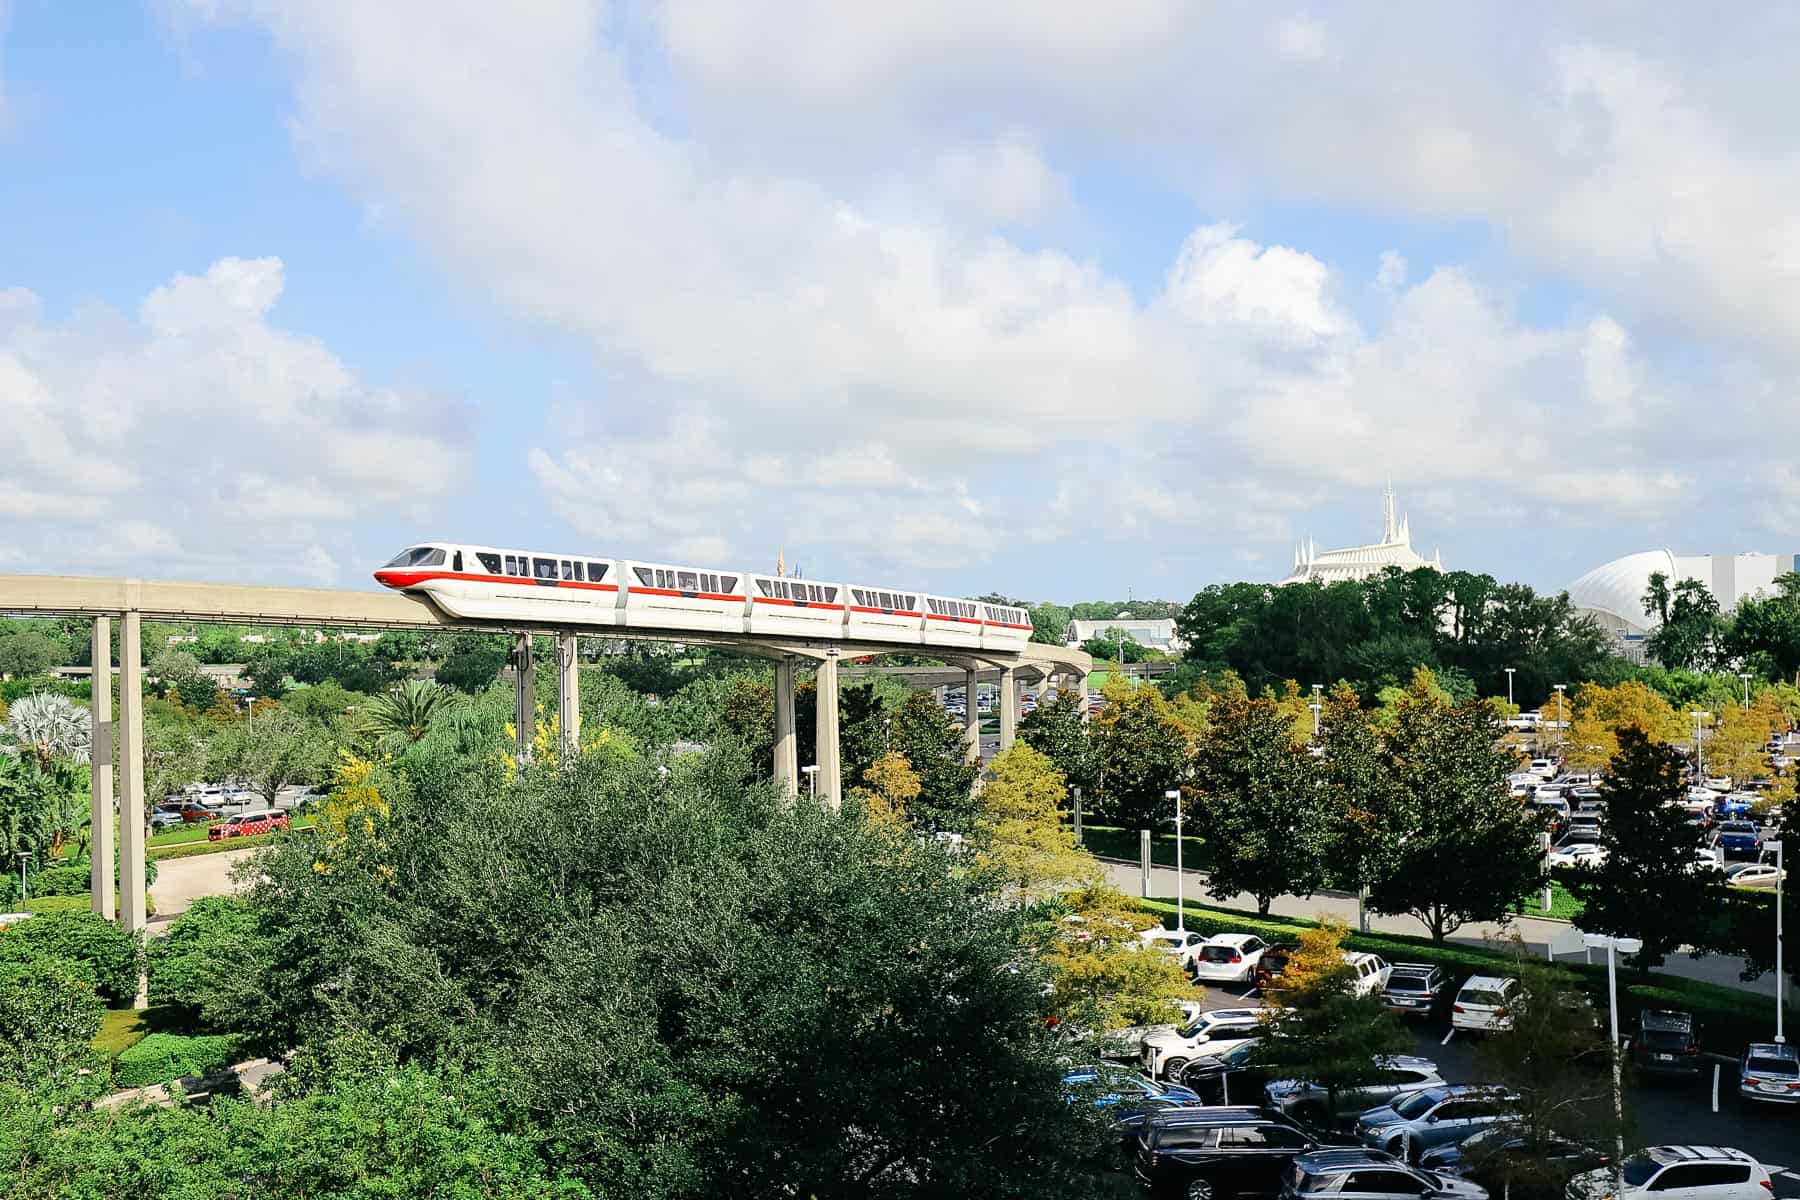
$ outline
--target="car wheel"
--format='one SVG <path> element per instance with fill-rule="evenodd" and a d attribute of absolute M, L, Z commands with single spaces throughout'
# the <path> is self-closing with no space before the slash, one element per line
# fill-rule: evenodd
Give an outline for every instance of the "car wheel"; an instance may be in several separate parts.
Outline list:
<path fill-rule="evenodd" d="M 1163 1068 L 1163 1076 L 1165 1080 L 1178 1082 L 1180 1075 L 1190 1060 L 1184 1057 L 1175 1057 L 1166 1061 Z"/>
<path fill-rule="evenodd" d="M 1186 1200 L 1215 1200 L 1216 1189 L 1211 1179 L 1197 1178 L 1188 1182 L 1185 1192 Z"/>
<path fill-rule="evenodd" d="M 1409 1145 L 1408 1139 L 1402 1137 L 1391 1139 L 1384 1148 L 1386 1152 L 1394 1157 L 1403 1161 L 1411 1161 L 1411 1157 L 1408 1153 Z"/>

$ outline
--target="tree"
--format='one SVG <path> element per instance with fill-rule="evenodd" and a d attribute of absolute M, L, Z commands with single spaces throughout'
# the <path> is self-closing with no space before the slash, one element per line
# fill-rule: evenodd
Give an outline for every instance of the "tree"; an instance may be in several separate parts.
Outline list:
<path fill-rule="evenodd" d="M 256 788 L 266 803 L 272 805 L 281 789 L 292 784 L 315 784 L 322 781 L 330 767 L 337 746 L 329 731 L 284 707 L 258 719 L 235 720 L 224 726 L 206 747 L 207 773 L 212 779 L 241 780 Z"/>
<path fill-rule="evenodd" d="M 1168 703 L 1155 688 L 1133 690 L 1109 680 L 1106 690 L 1109 705 L 1089 726 L 1100 776 L 1096 809 L 1127 828 L 1153 828 L 1173 815 L 1166 800 L 1166 793 L 1183 785 L 1188 772 L 1189 732 L 1174 720 Z"/>
<path fill-rule="evenodd" d="M 839 696 L 839 744 L 841 769 L 844 778 L 854 780 L 862 777 L 881 755 L 889 752 L 891 741 L 890 720 L 883 699 L 872 682 L 840 687 Z"/>
<path fill-rule="evenodd" d="M 1388 829 L 1408 831 L 1381 856 L 1369 881 L 1369 903 L 1377 912 L 1412 914 L 1424 924 L 1438 942 L 1469 921 L 1505 920 L 1521 898 L 1541 880 L 1541 819 L 1512 798 L 1506 781 L 1517 760 L 1500 743 L 1498 727 L 1487 706 L 1477 701 L 1452 707 L 1433 697 L 1427 680 L 1420 677 L 1398 708 L 1395 730 L 1387 737 L 1385 760 L 1390 785 L 1381 794 L 1377 820 Z"/>
<path fill-rule="evenodd" d="M 33 693 L 11 704 L 6 721 L 5 732 L 17 745 L 33 754 L 42 768 L 48 770 L 52 761 L 58 758 L 74 759 L 87 757 L 91 736 L 91 717 L 88 710 L 77 705 L 66 697 L 52 693 Z"/>
<path fill-rule="evenodd" d="M 1263 1070 L 1278 1070 L 1325 1089 L 1328 1098 L 1324 1108 L 1300 1114 L 1316 1122 L 1337 1111 L 1336 1095 L 1345 1088 L 1363 1085 L 1375 1077 L 1380 1057 L 1405 1051 L 1412 1040 L 1396 1015 L 1384 1008 L 1377 996 L 1359 994 L 1340 947 L 1347 930 L 1342 925 L 1322 920 L 1317 926 L 1302 931 L 1274 999 L 1277 1006 L 1267 1015 L 1262 1036 L 1251 1057 Z"/>
<path fill-rule="evenodd" d="M 1545 1151 L 1562 1138 L 1590 1145 L 1612 1145 L 1615 1132 L 1609 1084 L 1594 1068 L 1606 1066 L 1606 1039 L 1594 1005 L 1565 970 L 1537 959 L 1516 936 L 1513 941 L 1514 963 L 1509 973 L 1519 979 L 1519 987 L 1507 1005 L 1507 1026 L 1486 1036 L 1475 1051 L 1480 1076 L 1514 1095 L 1507 1124 L 1525 1138 L 1526 1153 L 1470 1152 L 1471 1164 L 1478 1174 L 1501 1183 L 1510 1194 L 1546 1200 L 1561 1196 L 1568 1172 Z"/>
<path fill-rule="evenodd" d="M 1177 1019 L 1177 1001 L 1200 998 L 1204 991 L 1191 983 L 1171 955 L 1146 952 L 1140 933 L 1163 923 L 1109 884 L 1097 882 L 1065 895 L 1058 903 L 1046 906 L 1040 953 L 1050 975 L 1051 991 L 1049 1001 L 1052 1013 L 1072 1028 L 1097 1033 L 1133 1025 L 1152 1024 Z"/>
<path fill-rule="evenodd" d="M 430 731 L 433 720 L 456 705 L 460 698 L 455 691 L 431 681 L 413 679 L 407 680 L 378 696 L 367 706 L 364 716 L 364 727 L 378 737 L 395 737 L 416 743 Z"/>
<path fill-rule="evenodd" d="M 38 632 L 15 632 L 0 634 L 0 675 L 8 675 L 16 678 L 45 673 L 52 667 L 67 662 L 65 649 L 52 639 Z"/>
<path fill-rule="evenodd" d="M 1049 602 L 1026 606 L 1034 629 L 1030 640 L 1035 643 L 1059 645 L 1063 642 L 1070 619 L 1070 609 Z"/>
<path fill-rule="evenodd" d="M 1104 662 L 1115 662 L 1138 663 L 1159 656 L 1156 652 L 1142 645 L 1125 630 L 1117 628 L 1103 629 L 1099 634 L 1083 643 L 1082 649 L 1097 660 Z"/>
<path fill-rule="evenodd" d="M 1723 911 L 1726 888 L 1718 872 L 1695 865 L 1703 835 L 1677 804 L 1684 792 L 1683 760 L 1672 748 L 1654 742 L 1634 727 L 1619 731 L 1619 750 L 1601 787 L 1607 807 L 1601 842 L 1609 852 L 1603 864 L 1587 864 L 1566 873 L 1567 887 L 1584 906 L 1583 926 L 1593 931 L 1642 939 L 1645 949 L 1633 960 L 1646 971 L 1682 945 L 1706 946 L 1713 942 L 1712 916 Z"/>
<path fill-rule="evenodd" d="M 183 651 L 168 649 L 155 654 L 146 668 L 147 675 L 158 684 L 163 693 L 198 711 L 204 711 L 212 707 L 218 695 L 219 689 L 215 681 L 201 670 L 199 658 Z"/>
<path fill-rule="evenodd" d="M 1211 705 L 1211 726 L 1194 759 L 1192 794 L 1197 797 L 1196 829 L 1204 834 L 1210 851 L 1209 895 L 1222 900 L 1246 892 L 1256 899 L 1259 914 L 1266 915 L 1275 896 L 1309 896 L 1323 884 L 1330 811 L 1329 796 L 1312 769 L 1309 754 L 1294 743 L 1294 718 L 1274 701 L 1220 698 Z"/>
<path fill-rule="evenodd" d="M 47 912 L 0 931 L 0 963 L 32 963 L 48 959 L 77 963 L 104 1000 L 115 1003 L 131 1001 L 136 992 L 142 951 L 139 938 L 90 912 Z"/>
<path fill-rule="evenodd" d="M 245 980 L 254 978 L 258 969 L 257 957 L 264 947 L 255 911 L 236 897 L 199 897 L 172 923 L 166 936 L 148 942 L 147 965 L 150 1002 L 154 1006 L 171 1006 L 183 1009 L 210 1026 L 226 1024 L 246 1000 L 233 989 Z"/>
<path fill-rule="evenodd" d="M 773 687 L 763 680 L 743 675 L 735 679 L 720 708 L 719 721 L 721 728 L 744 747 L 751 760 L 747 781 L 772 778 L 775 724 Z"/>
<path fill-rule="evenodd" d="M 1091 805 L 1096 797 L 1097 767 L 1086 718 L 1087 698 L 1071 690 L 1063 690 L 1051 701 L 1040 703 L 1020 720 L 1017 732 L 1018 740 L 1046 756 L 1063 775 L 1068 786 L 1081 788 Z"/>
<path fill-rule="evenodd" d="M 977 811 L 972 789 L 979 768 L 966 761 L 967 751 L 962 727 L 949 719 L 930 692 L 919 691 L 913 693 L 891 716 L 891 748 L 905 757 L 920 777 L 921 790 L 913 809 L 915 823 L 924 830 L 971 833 Z"/>
<path fill-rule="evenodd" d="M 890 752 L 879 757 L 863 772 L 863 785 L 853 788 L 851 794 L 861 802 L 873 818 L 895 825 L 906 824 L 909 806 L 915 802 L 922 789 L 919 777 L 902 755 Z"/>
<path fill-rule="evenodd" d="M 1029 896 L 1064 890 L 1098 879 L 1097 862 L 1075 844 L 1072 832 L 1064 827 L 1062 816 L 1068 793 L 1062 774 L 1049 758 L 1023 743 L 1017 743 L 991 760 L 990 775 L 978 793 L 979 813 L 973 840 L 985 866 L 1005 880 L 1008 888 Z"/>
<path fill-rule="evenodd" d="M 508 660 L 510 649 L 505 636 L 485 634 L 458 634 L 452 639 L 449 653 L 436 672 L 436 678 L 441 683 L 470 694 L 479 693 L 493 683 Z"/>
<path fill-rule="evenodd" d="M 1702 582 L 1694 579 L 1685 579 L 1676 584 L 1671 592 L 1666 592 L 1666 580 L 1660 573 L 1652 574 L 1645 598 L 1646 614 L 1658 616 L 1659 626 L 1649 637 L 1647 646 L 1658 661 L 1667 667 L 1707 669 L 1716 663 L 1723 629 L 1718 602 Z"/>
<path fill-rule="evenodd" d="M 80 1070 L 98 1065 L 92 1041 L 100 1026 L 103 1007 L 90 974 L 72 961 L 41 956 L 23 961 L 0 961 L 0 1086 L 58 1094 L 72 1087 Z"/>

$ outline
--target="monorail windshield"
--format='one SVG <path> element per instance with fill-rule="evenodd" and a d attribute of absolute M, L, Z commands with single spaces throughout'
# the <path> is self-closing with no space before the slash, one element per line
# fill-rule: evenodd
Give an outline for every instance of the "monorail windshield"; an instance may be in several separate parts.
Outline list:
<path fill-rule="evenodd" d="M 446 560 L 445 550 L 438 547 L 423 546 L 410 548 L 403 551 L 385 565 L 384 568 L 396 568 L 422 566 L 442 566 Z"/>

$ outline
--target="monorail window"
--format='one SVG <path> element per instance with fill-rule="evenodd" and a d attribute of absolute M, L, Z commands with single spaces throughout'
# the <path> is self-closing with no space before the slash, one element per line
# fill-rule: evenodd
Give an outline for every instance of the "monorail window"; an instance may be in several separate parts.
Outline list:
<path fill-rule="evenodd" d="M 585 575 L 585 564 L 581 561 L 575 561 L 573 564 L 574 579 L 578 582 L 586 582 Z"/>
<path fill-rule="evenodd" d="M 515 555 L 509 554 L 505 556 L 505 574 L 509 576 L 516 576 L 522 573 L 518 570 L 518 561 Z"/>
<path fill-rule="evenodd" d="M 559 560 L 561 578 L 566 581 L 574 579 L 573 564 L 568 560 Z"/>
<path fill-rule="evenodd" d="M 452 570 L 459 573 L 463 571 L 463 554 L 461 550 L 456 550 L 452 557 Z"/>
<path fill-rule="evenodd" d="M 699 590 L 700 585 L 696 572 L 683 571 L 678 573 L 678 589 L 686 591 Z"/>
<path fill-rule="evenodd" d="M 588 564 L 589 582 L 600 582 L 606 574 L 608 569 L 608 564 L 590 561 Z"/>
<path fill-rule="evenodd" d="M 636 567 L 632 569 L 637 576 L 640 585 L 646 587 L 651 587 L 655 586 L 654 579 L 654 573 L 651 568 L 641 567 Z"/>
<path fill-rule="evenodd" d="M 736 585 L 739 577 L 727 575 L 719 576 L 720 588 L 722 592 L 729 594 L 734 593 Z"/>
<path fill-rule="evenodd" d="M 501 556 L 496 554 L 478 552 L 476 556 L 488 573 L 494 575 L 502 574 L 502 563 Z"/>
<path fill-rule="evenodd" d="M 534 569 L 534 577 L 543 580 L 556 580 L 558 576 L 557 560 L 546 558 L 536 558 L 532 560 Z"/>
<path fill-rule="evenodd" d="M 427 546 L 410 548 L 403 551 L 385 565 L 389 567 L 440 566 L 445 562 L 445 552 L 440 548 Z"/>

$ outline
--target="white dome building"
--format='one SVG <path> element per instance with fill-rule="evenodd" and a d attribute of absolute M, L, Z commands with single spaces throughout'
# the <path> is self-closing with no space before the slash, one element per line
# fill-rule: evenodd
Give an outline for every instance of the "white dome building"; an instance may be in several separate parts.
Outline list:
<path fill-rule="evenodd" d="M 1657 628 L 1657 620 L 1645 612 L 1644 599 L 1652 574 L 1662 573 L 1671 589 L 1682 580 L 1695 579 L 1705 584 L 1723 611 L 1732 609 L 1747 596 L 1773 593 L 1775 576 L 1794 568 L 1794 558 L 1752 552 L 1727 556 L 1676 556 L 1666 549 L 1635 553 L 1612 560 L 1584 574 L 1567 588 L 1572 605 L 1580 615 L 1588 616 L 1616 639 L 1623 654 L 1637 662 L 1645 661 L 1644 640 Z"/>

